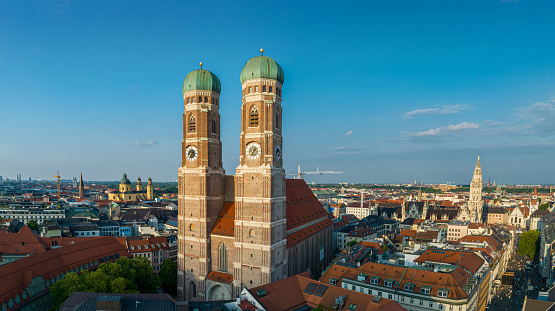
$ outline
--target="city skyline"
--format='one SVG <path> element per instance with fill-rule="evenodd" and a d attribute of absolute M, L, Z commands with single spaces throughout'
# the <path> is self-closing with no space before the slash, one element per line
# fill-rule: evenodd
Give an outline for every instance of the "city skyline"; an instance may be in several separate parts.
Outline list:
<path fill-rule="evenodd" d="M 323 169 L 345 172 L 341 175 L 326 175 L 305 178 L 307 182 L 406 183 L 413 182 L 470 184 L 477 155 L 481 156 L 484 180 L 504 184 L 553 184 L 555 145 L 555 106 L 553 41 L 548 40 L 555 25 L 553 2 L 499 1 L 447 3 L 429 0 L 427 7 L 406 1 L 390 3 L 359 3 L 356 11 L 331 2 L 321 6 L 284 2 L 271 11 L 262 9 L 271 3 L 247 2 L 224 7 L 214 3 L 174 3 L 134 5 L 126 3 L 51 2 L 0 3 L 0 71 L 1 127 L 6 134 L 0 154 L 0 175 L 10 178 L 22 173 L 23 178 L 53 179 L 56 170 L 69 180 L 83 170 L 84 180 L 119 180 L 125 171 L 131 179 L 152 177 L 154 181 L 176 180 L 179 163 L 183 102 L 181 87 L 186 73 L 199 68 L 200 61 L 220 78 L 222 89 L 220 101 L 224 167 L 228 175 L 234 174 L 239 161 L 239 119 L 241 96 L 239 76 L 242 66 L 262 48 L 284 68 L 285 78 L 283 93 L 284 167 L 294 174 L 299 163 L 308 170 Z"/>

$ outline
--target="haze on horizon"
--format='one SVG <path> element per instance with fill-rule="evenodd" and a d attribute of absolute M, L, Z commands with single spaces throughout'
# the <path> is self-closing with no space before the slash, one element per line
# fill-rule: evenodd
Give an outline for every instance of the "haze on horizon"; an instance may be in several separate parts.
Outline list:
<path fill-rule="evenodd" d="M 131 180 L 151 178 L 155 181 L 176 180 L 181 154 L 183 100 L 180 88 L 187 73 L 198 68 L 198 62 L 218 76 L 223 86 L 220 101 L 224 167 L 229 175 L 234 174 L 239 155 L 241 88 L 238 75 L 248 59 L 258 55 L 261 48 L 281 65 L 286 75 L 283 91 L 284 167 L 294 174 L 299 163 L 306 170 L 322 169 L 345 172 L 340 175 L 307 176 L 307 182 L 404 183 L 412 182 L 469 184 L 478 155 L 480 153 L 484 180 L 504 184 L 555 184 L 555 42 L 551 39 L 555 28 L 555 1 L 418 1 L 360 1 L 348 6 L 335 2 L 312 3 L 251 1 L 186 3 L 182 2 L 145 3 L 123 2 L 28 1 L 0 1 L 0 129 L 3 134 L 0 152 L 0 176 L 12 178 L 21 173 L 24 178 L 52 179 L 57 170 L 65 180 L 83 173 L 84 180 L 119 180 L 125 171 Z"/>

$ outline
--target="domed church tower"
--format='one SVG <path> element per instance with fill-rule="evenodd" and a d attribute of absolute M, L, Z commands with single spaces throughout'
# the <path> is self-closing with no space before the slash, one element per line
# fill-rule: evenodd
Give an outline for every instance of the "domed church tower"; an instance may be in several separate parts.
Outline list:
<path fill-rule="evenodd" d="M 263 49 L 260 56 L 251 58 L 243 68 L 240 77 L 242 88 L 240 151 L 240 163 L 236 170 L 235 183 L 235 253 L 233 279 L 234 292 L 239 293 L 243 287 L 251 288 L 284 278 L 287 274 L 286 205 L 285 172 L 282 166 L 282 122 L 281 92 L 284 79 L 284 73 L 280 65 L 271 58 L 262 55 Z"/>
<path fill-rule="evenodd" d="M 184 102 L 182 153 L 182 161 L 178 176 L 178 298 L 189 300 L 205 300 L 205 277 L 211 269 L 210 244 L 209 234 L 220 211 L 224 200 L 224 184 L 225 172 L 222 166 L 222 154 L 220 136 L 219 100 L 221 88 L 220 82 L 217 76 L 209 71 L 203 69 L 200 63 L 201 69 L 192 71 L 185 77 L 182 89 Z"/>

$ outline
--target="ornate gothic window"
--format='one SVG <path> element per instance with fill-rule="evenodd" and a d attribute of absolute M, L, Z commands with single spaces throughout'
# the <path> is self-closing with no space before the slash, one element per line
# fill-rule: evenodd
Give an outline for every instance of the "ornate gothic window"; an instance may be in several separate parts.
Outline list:
<path fill-rule="evenodd" d="M 227 271 L 227 267 L 228 257 L 226 244 L 222 242 L 219 247 L 219 270 L 226 271 Z"/>
<path fill-rule="evenodd" d="M 253 127 L 257 127 L 259 124 L 259 117 L 258 110 L 255 105 L 251 108 L 250 117 L 250 126 Z"/>
<path fill-rule="evenodd" d="M 188 132 L 192 132 L 190 133 L 196 132 L 196 120 L 194 116 L 195 115 L 191 115 L 190 119 L 189 117 L 188 128 Z"/>

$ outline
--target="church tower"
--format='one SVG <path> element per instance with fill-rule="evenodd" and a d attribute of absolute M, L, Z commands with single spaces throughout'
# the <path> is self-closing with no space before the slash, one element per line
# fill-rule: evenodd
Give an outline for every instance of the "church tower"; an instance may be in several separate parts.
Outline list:
<path fill-rule="evenodd" d="M 470 186 L 470 195 L 469 200 L 468 207 L 472 221 L 482 222 L 483 218 L 482 210 L 483 206 L 482 197 L 482 192 L 483 186 L 482 173 L 479 155 L 478 158 L 473 177 Z"/>
<path fill-rule="evenodd" d="M 242 88 L 240 151 L 240 163 L 236 170 L 235 183 L 235 250 L 233 266 L 233 282 L 234 292 L 239 293 L 243 287 L 251 288 L 279 280 L 287 276 L 287 263 L 285 171 L 282 166 L 282 120 L 281 93 L 284 80 L 284 73 L 280 65 L 271 58 L 263 56 L 261 51 L 261 56 L 251 58 L 243 68 L 240 77 Z"/>
<path fill-rule="evenodd" d="M 85 198 L 84 193 L 84 185 L 82 176 L 82 172 L 80 176 L 79 191 L 79 199 L 83 199 Z"/>
<path fill-rule="evenodd" d="M 140 177 L 139 176 L 137 180 L 136 191 L 143 191 L 142 182 Z"/>
<path fill-rule="evenodd" d="M 152 180 L 149 176 L 147 186 L 147 199 L 149 200 L 153 200 L 154 198 L 154 194 L 152 182 Z"/>
<path fill-rule="evenodd" d="M 209 234 L 223 205 L 224 199 L 224 182 L 225 172 L 222 166 L 221 153 L 219 103 L 221 87 L 218 77 L 209 71 L 203 69 L 200 63 L 201 69 L 195 70 L 186 75 L 182 88 L 184 103 L 182 153 L 181 167 L 178 172 L 178 299 L 201 301 L 205 300 L 205 277 L 211 269 L 210 242 Z"/>

